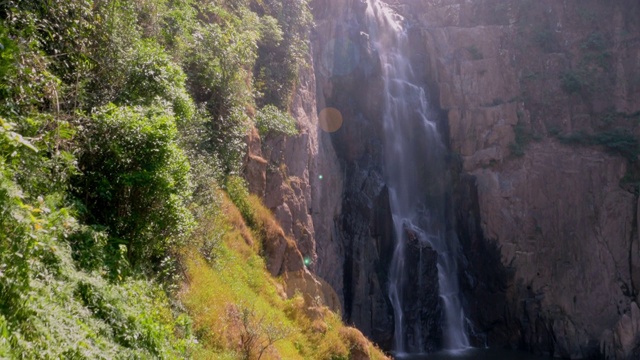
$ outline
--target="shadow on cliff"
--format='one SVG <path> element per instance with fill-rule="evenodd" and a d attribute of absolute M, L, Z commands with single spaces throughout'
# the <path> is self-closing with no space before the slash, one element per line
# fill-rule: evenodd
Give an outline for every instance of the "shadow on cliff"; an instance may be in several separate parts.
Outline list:
<path fill-rule="evenodd" d="M 545 293 L 534 291 L 531 285 L 515 279 L 516 269 L 511 263 L 503 263 L 501 248 L 495 240 L 485 238 L 482 230 L 475 176 L 453 171 L 459 176 L 454 181 L 454 193 L 456 231 L 462 248 L 460 282 L 465 302 L 466 315 L 470 321 L 470 336 L 473 346 L 479 347 L 502 348 L 525 351 L 539 355 L 568 358 L 572 355 L 558 350 L 565 347 L 559 345 L 554 329 L 563 327 L 558 324 L 568 321 L 560 309 L 543 309 L 542 302 Z M 590 344 L 590 348 L 595 350 L 585 358 L 597 358 L 597 344 Z"/>
<path fill-rule="evenodd" d="M 464 173 L 455 182 L 454 196 L 456 228 L 462 250 L 462 268 L 460 282 L 462 291 L 465 298 L 467 315 L 472 324 L 470 333 L 473 346 L 506 347 L 511 344 L 518 344 L 521 336 L 517 325 L 517 320 L 513 318 L 513 305 L 508 302 L 508 292 L 521 286 L 514 287 L 513 281 L 515 272 L 513 268 L 502 263 L 500 249 L 496 242 L 485 238 L 482 231 L 475 177 Z"/>

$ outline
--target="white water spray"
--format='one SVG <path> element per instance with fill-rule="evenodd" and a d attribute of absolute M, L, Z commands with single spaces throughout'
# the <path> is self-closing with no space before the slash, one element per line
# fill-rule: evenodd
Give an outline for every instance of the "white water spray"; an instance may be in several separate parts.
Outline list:
<path fill-rule="evenodd" d="M 406 323 L 408 315 L 405 296 L 407 283 L 422 283 L 423 279 L 409 279 L 417 270 L 407 268 L 406 260 L 408 241 L 417 242 L 419 248 L 430 247 L 438 253 L 437 267 L 439 291 L 444 313 L 443 335 L 445 348 L 449 350 L 461 350 L 470 347 L 465 325 L 465 316 L 461 305 L 457 270 L 458 241 L 454 233 L 446 230 L 445 174 L 446 170 L 445 156 L 446 151 L 434 122 L 428 120 L 428 105 L 425 91 L 414 81 L 415 75 L 409 60 L 410 45 L 404 19 L 380 0 L 368 0 L 367 15 L 370 39 L 381 61 L 384 90 L 384 128 L 385 176 L 389 189 L 396 241 L 389 276 L 389 297 L 394 309 L 395 333 L 395 349 L 396 353 L 425 352 L 420 325 Z"/>

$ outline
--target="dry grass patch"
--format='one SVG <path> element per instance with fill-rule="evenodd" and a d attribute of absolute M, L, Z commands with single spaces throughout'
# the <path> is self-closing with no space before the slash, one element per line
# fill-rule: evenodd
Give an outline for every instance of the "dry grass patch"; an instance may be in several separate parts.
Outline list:
<path fill-rule="evenodd" d="M 304 294 L 297 294 L 292 299 L 286 300 L 277 279 L 271 276 L 266 268 L 264 259 L 259 256 L 262 241 L 269 241 L 273 237 L 284 238 L 284 233 L 269 210 L 254 195 L 248 198 L 254 221 L 252 230 L 247 226 L 240 212 L 227 197 L 223 195 L 219 212 L 223 216 L 213 217 L 216 226 L 206 225 L 195 233 L 200 237 L 191 244 L 201 244 L 205 239 L 217 238 L 222 239 L 210 259 L 205 258 L 198 246 L 184 252 L 183 263 L 187 281 L 179 297 L 193 319 L 194 330 L 203 347 L 193 356 L 198 359 L 243 359 L 254 360 L 285 359 L 289 360 L 302 359 L 350 359 L 359 354 L 372 354 L 383 360 L 383 354 L 370 344 L 358 330 L 345 327 L 338 316 L 325 307 L 307 303 Z M 296 245 L 287 238 L 287 247 Z"/>

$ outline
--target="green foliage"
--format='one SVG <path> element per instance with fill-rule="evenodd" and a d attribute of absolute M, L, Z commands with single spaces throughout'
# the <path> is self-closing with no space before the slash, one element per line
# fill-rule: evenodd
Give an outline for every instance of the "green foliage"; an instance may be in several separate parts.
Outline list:
<path fill-rule="evenodd" d="M 71 250 L 71 255 L 77 268 L 87 272 L 92 272 L 97 271 L 113 279 L 121 280 L 132 273 L 127 256 L 127 248 L 124 244 L 113 243 L 109 236 L 108 232 L 98 226 L 78 226 L 80 227 L 66 238 Z"/>
<path fill-rule="evenodd" d="M 134 45 L 130 59 L 125 65 L 126 74 L 124 84 L 115 100 L 116 103 L 132 105 L 144 105 L 148 106 L 160 99 L 170 102 L 177 119 L 185 121 L 191 118 L 194 114 L 194 104 L 187 92 L 185 86 L 186 77 L 181 68 L 171 61 L 170 57 L 159 45 L 152 41 L 144 40 Z"/>
<path fill-rule="evenodd" d="M 467 47 L 466 49 L 470 55 L 473 61 L 474 60 L 480 60 L 484 57 L 481 51 L 474 45 Z"/>
<path fill-rule="evenodd" d="M 527 127 L 523 119 L 523 114 L 518 110 L 518 121 L 514 128 L 515 141 L 509 145 L 510 150 L 512 155 L 519 157 L 523 156 L 525 152 L 525 148 L 533 138 L 533 137 L 530 131 Z"/>
<path fill-rule="evenodd" d="M 9 322 L 10 334 L 0 334 L 0 342 L 4 341 L 9 344 L 9 358 L 45 359 L 50 358 L 96 359 L 137 358 L 175 359 L 188 357 L 197 347 L 190 329 L 190 322 L 184 314 L 175 319 L 168 310 L 168 300 L 160 287 L 147 281 L 131 280 L 121 283 L 109 283 L 96 274 L 89 275 L 76 272 L 71 264 L 66 264 L 61 277 L 43 273 L 32 279 L 32 289 L 29 293 L 30 301 L 26 304 L 31 315 L 26 323 Z M 62 245 L 58 250 L 63 259 L 69 260 Z"/>
<path fill-rule="evenodd" d="M 640 169 L 638 159 L 640 152 L 640 141 L 630 130 L 622 128 L 612 128 L 614 129 L 605 130 L 594 134 L 590 134 L 580 131 L 565 135 L 558 134 L 557 136 L 560 141 L 566 144 L 581 146 L 591 146 L 598 145 L 604 147 L 606 151 L 612 154 L 624 157 L 627 161 L 627 171 L 621 182 L 624 187 L 637 194 L 640 189 Z"/>
<path fill-rule="evenodd" d="M 203 7 L 199 8 L 199 17 L 219 19 L 220 23 L 198 23 L 192 43 L 186 54 L 185 68 L 188 79 L 188 86 L 196 102 L 202 106 L 208 120 L 205 124 L 208 145 L 202 148 L 211 153 L 216 153 L 225 174 L 239 174 L 245 151 L 244 141 L 250 122 L 245 110 L 254 106 L 253 95 L 251 85 L 251 70 L 255 61 L 258 36 L 258 20 L 255 14 L 244 11 L 239 16 L 218 7 Z"/>
<path fill-rule="evenodd" d="M 577 67 L 563 73 L 560 78 L 562 89 L 569 94 L 575 93 L 592 96 L 612 86 L 611 63 L 612 56 L 608 49 L 610 44 L 605 35 L 599 32 L 594 32 L 584 39 L 581 45 L 583 52 L 583 56 Z"/>
<path fill-rule="evenodd" d="M 7 99 L 13 94 L 7 80 L 11 78 L 15 70 L 15 65 L 19 52 L 18 47 L 15 42 L 8 37 L 7 29 L 3 27 L 0 30 L 0 78 L 0 89 L 0 99 Z"/>
<path fill-rule="evenodd" d="M 609 41 L 606 39 L 605 35 L 598 31 L 592 33 L 584 39 L 580 46 L 583 50 L 600 51 L 605 50 L 608 46 Z"/>
<path fill-rule="evenodd" d="M 152 355 L 157 356 L 161 353 L 161 343 L 164 330 L 157 322 L 150 321 L 146 321 L 146 317 L 153 314 L 140 313 L 133 316 L 126 316 L 121 306 L 113 306 L 124 299 L 117 293 L 110 292 L 109 286 L 104 286 L 103 290 L 97 286 L 88 282 L 81 281 L 78 282 L 75 295 L 80 299 L 84 306 L 88 308 L 96 318 L 104 322 L 109 325 L 113 332 L 112 336 L 117 343 L 127 348 L 131 348 L 138 345 L 142 348 L 148 349 Z"/>
<path fill-rule="evenodd" d="M 256 224 L 255 212 L 249 201 L 249 194 L 246 183 L 241 177 L 235 176 L 229 176 L 225 184 L 225 189 L 229 196 L 229 197 L 238 209 L 249 226 L 252 227 Z"/>
<path fill-rule="evenodd" d="M 119 285 L 108 284 L 98 275 L 87 275 L 76 270 L 76 265 L 88 271 L 101 270 L 103 260 L 99 251 L 107 241 L 106 234 L 79 226 L 68 208 L 61 207 L 63 197 L 54 193 L 34 198 L 24 191 L 14 179 L 19 172 L 16 167 L 30 167 L 43 166 L 48 161 L 46 156 L 14 129 L 12 125 L 0 119 L 0 235 L 0 355 L 4 358 L 61 358 L 104 359 L 120 357 L 129 358 L 176 358 L 187 356 L 195 345 L 189 330 L 176 322 L 167 311 L 168 301 L 158 286 L 139 281 L 132 281 Z M 72 253 L 66 242 L 76 245 L 74 238 L 81 237 L 79 231 L 94 238 L 84 244 L 82 250 Z M 49 175 L 35 171 L 34 178 Z M 180 328 L 182 336 L 175 335 Z"/>
<path fill-rule="evenodd" d="M 290 99 L 298 73 L 299 68 L 303 65 L 308 52 L 307 35 L 311 26 L 312 17 L 306 0 L 281 0 L 260 2 L 257 6 L 259 13 L 263 13 L 261 24 L 262 35 L 254 73 L 256 80 L 256 88 L 261 94 L 258 102 L 261 106 L 272 104 L 282 110 L 288 109 Z M 277 19 L 278 26 L 282 33 L 282 38 L 279 42 L 278 32 L 271 20 L 267 16 Z"/>
<path fill-rule="evenodd" d="M 616 128 L 611 130 L 605 131 L 597 134 L 593 137 L 593 141 L 597 144 L 605 147 L 610 152 L 624 157 L 631 162 L 636 162 L 640 153 L 640 143 L 634 134 L 627 129 L 620 128 Z"/>
<path fill-rule="evenodd" d="M 178 147 L 176 140 L 177 132 L 173 117 L 160 107 L 118 107 L 111 105 L 96 111 L 83 135 L 83 151 L 79 159 L 82 176 L 75 180 L 76 195 L 84 202 L 89 223 L 105 225 L 112 236 L 120 239 L 128 247 L 128 258 L 132 265 L 160 256 L 173 243 L 188 234 L 191 219 L 185 205 L 189 197 L 189 167 L 184 154 Z"/>
<path fill-rule="evenodd" d="M 269 47 L 271 48 L 278 47 L 284 39 L 284 34 L 278 22 L 278 20 L 271 16 L 267 15 L 263 15 L 260 19 L 259 32 L 260 30 L 260 38 L 258 44 L 262 47 Z"/>
<path fill-rule="evenodd" d="M 298 132 L 295 119 L 290 115 L 280 110 L 276 106 L 268 105 L 258 111 L 256 118 L 256 126 L 261 136 L 266 136 L 270 134 L 275 134 L 292 136 L 298 134 Z"/>
<path fill-rule="evenodd" d="M 54 266 L 57 261 L 49 251 L 58 237 L 65 236 L 73 221 L 69 215 L 68 209 L 59 206 L 60 194 L 51 192 L 45 196 L 30 196 L 20 184 L 19 180 L 28 170 L 33 170 L 32 177 L 43 176 L 37 169 L 46 166 L 47 159 L 38 153 L 38 149 L 14 129 L 13 125 L 0 118 L 0 226 L 1 230 L 0 235 L 0 312 L 6 319 L 21 318 L 26 316 L 24 308 L 31 275 L 38 270 L 38 266 L 34 266 L 34 261 Z M 26 179 L 31 181 L 22 181 L 30 184 L 43 182 L 43 179 Z"/>
<path fill-rule="evenodd" d="M 577 132 L 567 135 L 559 135 L 560 141 L 567 144 L 588 146 L 586 145 L 599 145 L 604 147 L 610 153 L 624 157 L 631 163 L 637 162 L 640 151 L 640 143 L 634 134 L 627 129 L 621 128 L 615 128 L 594 134 L 587 134 L 583 132 Z"/>
<path fill-rule="evenodd" d="M 187 53 L 185 67 L 189 80 L 189 86 L 195 99 L 199 103 L 205 103 L 214 120 L 228 115 L 235 106 L 243 106 L 252 104 L 252 97 L 251 90 L 247 83 L 256 55 L 256 43 L 259 37 L 257 17 L 253 14 L 245 12 L 242 17 L 234 15 L 219 8 L 201 9 L 200 16 L 207 17 L 217 16 L 221 18 L 220 23 L 199 23 L 190 48 Z"/>
<path fill-rule="evenodd" d="M 585 76 L 584 72 L 578 71 L 567 71 L 561 75 L 561 85 L 563 90 L 570 94 L 578 93 L 588 88 L 588 81 Z"/>
<path fill-rule="evenodd" d="M 98 11 L 105 19 L 97 29 L 97 45 L 102 51 L 92 54 L 96 62 L 91 78 L 92 82 L 88 86 L 91 90 L 90 103 L 93 107 L 111 102 L 122 105 L 149 105 L 159 102 L 169 103 L 178 121 L 187 121 L 194 115 L 195 107 L 186 89 L 186 76 L 180 66 L 173 60 L 168 52 L 153 38 L 145 38 L 145 28 L 152 35 L 161 35 L 148 29 L 157 27 L 160 20 L 152 20 L 152 14 L 137 12 L 136 5 L 149 12 L 152 4 L 147 2 L 123 3 L 115 2 L 113 6 L 98 7 Z M 138 24 L 137 17 L 144 18 L 147 23 Z M 161 7 L 163 4 L 154 4 Z"/>
<path fill-rule="evenodd" d="M 74 1 L 54 0 L 46 2 L 33 0 L 17 1 L 8 0 L 0 4 L 0 13 L 4 14 L 1 25 L 14 42 L 20 56 L 16 56 L 13 69 L 0 79 L 0 98 L 1 110 L 4 115 L 26 114 L 36 111 L 53 111 L 57 112 L 71 110 L 81 101 L 81 89 L 80 84 L 91 68 L 91 61 L 87 51 L 93 44 L 94 19 L 92 15 L 90 1 Z"/>
<path fill-rule="evenodd" d="M 306 33 L 311 23 L 306 1 L 290 0 L 257 1 L 141 0 L 132 2 L 120 0 L 8 0 L 0 3 L 0 212 L 0 358 L 168 358 L 189 357 L 195 348 L 188 317 L 173 318 L 163 289 L 171 291 L 178 273 L 176 250 L 192 227 L 193 217 L 206 222 L 211 212 L 217 213 L 210 226 L 220 227 L 218 186 L 228 175 L 239 174 L 245 152 L 244 140 L 258 101 L 262 108 L 257 119 L 269 133 L 292 133 L 296 130 L 286 112 L 297 71 L 306 55 Z M 225 184 L 250 220 L 251 211 L 244 183 L 233 175 Z M 222 240 L 218 237 L 202 241 L 201 252 L 211 258 Z M 154 277 L 160 285 L 142 279 Z"/>
<path fill-rule="evenodd" d="M 242 109 L 236 107 L 227 116 L 219 118 L 216 120 L 210 120 L 206 125 L 208 137 L 208 148 L 215 152 L 220 160 L 220 164 L 224 174 L 237 175 L 241 173 L 242 161 L 246 153 L 246 147 L 245 138 L 249 129 L 250 121 Z"/>
<path fill-rule="evenodd" d="M 25 192 L 33 197 L 42 196 L 46 194 L 66 191 L 69 178 L 78 172 L 75 158 L 72 153 L 72 143 L 75 131 L 71 124 L 62 120 L 57 120 L 49 114 L 36 113 L 32 116 L 26 117 L 17 117 L 15 123 L 15 129 L 20 132 L 24 138 L 28 138 L 38 151 L 29 151 L 20 153 L 18 157 L 14 157 L 12 152 L 8 158 L 12 161 L 15 180 Z"/>
<path fill-rule="evenodd" d="M 92 1 L 78 1 L 52 0 L 45 2 L 37 0 L 9 0 L 0 5 L 0 13 L 7 15 L 2 17 L 15 36 L 21 37 L 33 50 L 36 46 L 48 56 L 55 56 L 56 60 L 50 64 L 50 71 L 64 81 L 73 82 L 77 80 L 78 75 L 84 75 L 88 59 L 86 51 L 92 44 L 92 34 L 96 20 L 92 15 Z"/>
<path fill-rule="evenodd" d="M 593 145 L 593 141 L 592 136 L 588 134 L 583 131 L 578 131 L 567 135 L 557 134 L 558 138 L 562 143 L 570 145 L 583 145 L 581 146 Z"/>
<path fill-rule="evenodd" d="M 33 48 L 34 43 L 37 43 L 38 39 L 24 39 L 15 42 L 6 38 L 2 42 L 8 46 L 6 57 L 3 50 L 2 70 L 6 75 L 0 79 L 0 114 L 7 116 L 27 115 L 42 110 L 57 110 L 60 106 L 58 93 L 60 80 L 53 75 L 50 70 L 48 60 L 40 50 Z"/>

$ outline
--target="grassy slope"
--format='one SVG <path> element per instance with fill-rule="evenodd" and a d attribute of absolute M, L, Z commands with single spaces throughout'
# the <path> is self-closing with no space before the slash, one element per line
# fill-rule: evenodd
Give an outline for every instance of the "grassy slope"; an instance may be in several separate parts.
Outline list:
<path fill-rule="evenodd" d="M 141 278 L 129 277 L 110 282 L 101 270 L 89 272 L 78 268 L 72 257 L 72 251 L 65 241 L 54 240 L 50 244 L 53 257 L 44 264 L 36 264 L 39 273 L 32 278 L 32 289 L 24 306 L 31 315 L 21 328 L 10 327 L 0 316 L 0 358 L 51 359 L 154 359 L 158 358 L 233 359 L 386 359 L 358 330 L 344 325 L 338 315 L 319 305 L 306 303 L 302 293 L 286 300 L 281 279 L 273 278 L 265 268 L 265 261 L 260 255 L 261 241 L 270 241 L 268 234 L 278 234 L 281 230 L 269 211 L 254 196 L 249 199 L 260 228 L 250 229 L 233 203 L 223 194 L 221 205 L 201 221 L 188 245 L 182 249 L 181 263 L 185 276 L 175 299 L 170 299 L 158 283 Z"/>
<path fill-rule="evenodd" d="M 263 106 L 276 104 L 285 109 L 305 45 L 309 19 L 305 1 L 254 2 L 262 16 L 233 1 L 178 1 L 150 0 L 68 1 L 10 0 L 0 4 L 0 254 L 0 359 L 145 359 L 258 357 L 265 347 L 262 358 L 311 359 L 346 358 L 360 351 L 379 355 L 357 331 L 340 325 L 339 317 L 319 308 L 311 311 L 301 295 L 284 301 L 281 284 L 266 273 L 258 237 L 283 233 L 268 212 L 254 200 L 249 205 L 259 208 L 251 231 L 229 200 L 210 210 L 210 219 L 201 219 L 190 243 L 183 243 L 192 222 L 186 208 L 208 208 L 208 192 L 192 194 L 187 169 L 196 188 L 207 187 L 216 178 L 218 182 L 239 167 L 244 151 L 242 140 L 256 104 L 271 130 L 285 131 L 289 116 Z M 166 292 L 176 285 L 176 265 L 184 271 L 188 282 L 178 294 L 186 309 Z M 272 94 L 258 100 L 252 80 L 255 72 L 262 91 Z M 182 252 L 183 263 L 175 263 L 175 252 Z M 264 338 L 275 344 L 270 347 L 260 346 Z M 287 250 L 296 244 L 287 238 Z"/>
<path fill-rule="evenodd" d="M 358 330 L 343 325 L 338 315 L 323 307 L 319 310 L 312 304 L 306 304 L 301 293 L 291 299 L 284 299 L 282 285 L 267 272 L 263 259 L 259 255 L 260 246 L 257 232 L 248 229 L 236 207 L 225 197 L 222 203 L 221 215 L 214 215 L 202 224 L 217 224 L 199 232 L 193 244 L 203 244 L 208 239 L 220 237 L 217 231 L 224 230 L 211 261 L 206 260 L 199 252 L 189 249 L 183 254 L 187 282 L 179 296 L 193 318 L 195 331 L 204 346 L 195 357 L 210 359 L 243 357 L 258 358 L 261 348 L 268 344 L 268 337 L 282 337 L 264 351 L 261 359 L 348 359 L 367 354 L 372 359 L 384 359 L 384 355 L 363 337 Z M 251 202 L 256 209 L 257 223 L 269 226 L 277 226 L 270 213 L 253 198 Z M 255 332 L 256 336 L 253 344 L 248 344 L 247 337 Z M 273 232 L 272 228 L 262 233 Z"/>

